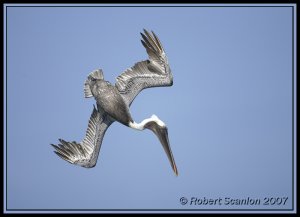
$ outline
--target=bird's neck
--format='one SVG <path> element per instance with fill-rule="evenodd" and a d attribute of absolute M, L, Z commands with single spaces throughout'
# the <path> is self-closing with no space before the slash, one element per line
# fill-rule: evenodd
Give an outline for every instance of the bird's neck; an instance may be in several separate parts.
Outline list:
<path fill-rule="evenodd" d="M 145 119 L 141 122 L 140 123 L 132 122 L 129 123 L 129 127 L 133 129 L 140 130 L 141 130 L 141 131 L 145 129 L 145 125 L 149 122 L 154 121 L 158 124 L 163 125 L 165 124 L 159 119 L 158 118 L 156 115 L 153 115 L 149 118 Z"/>

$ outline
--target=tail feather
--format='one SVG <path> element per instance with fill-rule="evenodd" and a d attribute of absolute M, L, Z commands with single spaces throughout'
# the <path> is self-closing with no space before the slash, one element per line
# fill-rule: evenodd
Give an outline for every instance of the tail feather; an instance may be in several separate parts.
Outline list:
<path fill-rule="evenodd" d="M 89 98 L 93 96 L 92 93 L 90 86 L 90 81 L 94 79 L 99 80 L 103 80 L 104 78 L 103 72 L 102 69 L 99 69 L 95 70 L 88 75 L 87 79 L 84 84 L 84 92 L 85 98 Z"/>
<path fill-rule="evenodd" d="M 89 98 L 93 96 L 89 85 L 90 84 L 86 83 L 84 85 L 84 92 L 85 98 Z"/>
<path fill-rule="evenodd" d="M 88 79 L 92 79 L 91 78 L 103 80 L 104 78 L 103 72 L 102 69 L 99 69 L 95 70 L 89 74 Z"/>

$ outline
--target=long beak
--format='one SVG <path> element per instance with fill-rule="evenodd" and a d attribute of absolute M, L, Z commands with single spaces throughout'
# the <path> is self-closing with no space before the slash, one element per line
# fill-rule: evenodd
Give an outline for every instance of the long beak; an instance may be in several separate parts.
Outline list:
<path fill-rule="evenodd" d="M 177 177 L 178 176 L 178 172 L 173 155 L 171 149 L 168 136 L 168 130 L 166 126 L 161 126 L 156 123 L 157 122 L 152 121 L 148 123 L 147 123 L 145 127 L 145 128 L 149 129 L 154 132 L 159 139 L 166 153 L 172 168 Z"/>

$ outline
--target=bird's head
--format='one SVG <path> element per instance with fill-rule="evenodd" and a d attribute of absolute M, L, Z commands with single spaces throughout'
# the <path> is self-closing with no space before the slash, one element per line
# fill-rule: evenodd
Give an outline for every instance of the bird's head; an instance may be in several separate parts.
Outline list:
<path fill-rule="evenodd" d="M 159 119 L 156 115 L 152 115 L 151 118 L 148 119 L 148 121 L 144 126 L 145 129 L 149 129 L 150 130 L 157 136 L 161 143 L 167 155 L 172 168 L 177 177 L 178 176 L 178 172 L 172 152 L 170 146 L 168 135 L 168 129 L 165 123 Z"/>

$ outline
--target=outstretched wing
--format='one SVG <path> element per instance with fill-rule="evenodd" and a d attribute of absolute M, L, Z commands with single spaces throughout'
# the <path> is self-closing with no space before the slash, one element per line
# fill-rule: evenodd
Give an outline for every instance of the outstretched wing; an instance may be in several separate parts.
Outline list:
<path fill-rule="evenodd" d="M 153 31 L 150 33 L 144 29 L 144 33 L 145 34 L 141 33 L 143 39 L 141 41 L 147 52 L 150 59 L 136 63 L 133 67 L 126 69 L 122 74 L 117 77 L 117 81 L 115 85 L 119 91 L 126 103 L 130 106 L 132 102 L 139 92 L 146 88 L 164 86 L 171 86 L 173 83 L 173 79 L 166 54 L 160 41 Z"/>
<path fill-rule="evenodd" d="M 62 139 L 59 140 L 61 144 L 55 145 L 51 144 L 55 149 L 55 153 L 60 157 L 70 163 L 80 165 L 80 166 L 90 168 L 96 165 L 100 149 L 104 135 L 107 129 L 113 122 L 105 113 L 97 110 L 94 105 L 94 108 L 89 121 L 88 126 L 84 140 L 82 142 L 78 143 L 74 141 L 72 142 L 68 142 Z"/>

